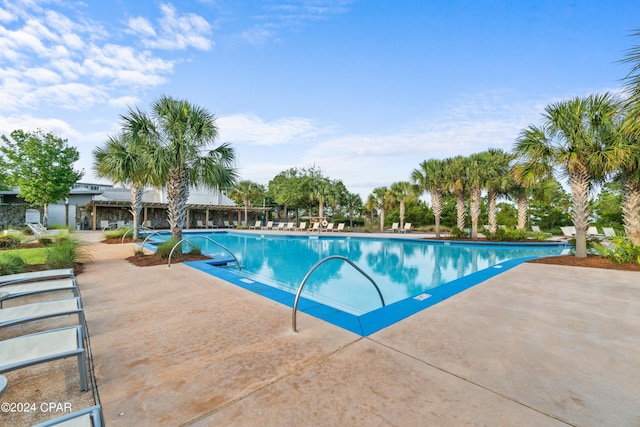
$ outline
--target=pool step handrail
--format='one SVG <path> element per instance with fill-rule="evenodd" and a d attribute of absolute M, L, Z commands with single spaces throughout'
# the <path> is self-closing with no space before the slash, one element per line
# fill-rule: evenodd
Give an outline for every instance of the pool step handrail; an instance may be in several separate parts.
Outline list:
<path fill-rule="evenodd" d="M 331 255 L 317 262 L 307 273 L 300 284 L 295 297 L 292 314 L 292 332 L 297 334 L 297 324 L 296 319 L 298 302 L 304 286 L 311 275 L 318 267 L 327 261 L 334 259 L 342 260 L 348 263 L 369 280 L 375 288 L 380 298 L 383 308 L 386 304 L 382 294 L 378 286 L 372 278 L 352 261 L 344 256 L 336 255 Z"/>
<path fill-rule="evenodd" d="M 168 262 L 168 268 L 170 268 L 172 255 L 175 249 L 185 241 L 190 244 L 190 239 L 197 238 L 203 238 L 213 243 L 231 254 L 234 259 L 239 270 L 241 270 L 240 264 L 237 258 L 233 253 L 233 252 L 221 244 L 210 238 L 206 236 L 195 235 L 193 236 L 189 236 L 182 239 L 174 245 L 169 255 Z"/>
<path fill-rule="evenodd" d="M 122 244 L 124 244 L 124 241 L 126 237 L 129 233 L 130 232 L 134 230 L 133 226 L 132 228 L 129 228 L 124 234 L 122 238 Z M 140 226 L 136 227 L 139 231 L 153 231 L 149 228 L 144 226 Z"/>
<path fill-rule="evenodd" d="M 144 246 L 145 244 L 149 239 L 151 237 L 154 235 L 158 234 L 165 235 L 162 233 L 166 233 L 166 231 L 162 230 L 157 230 L 159 231 L 155 231 L 147 235 L 142 244 L 141 250 L 144 251 Z M 165 241 L 167 241 L 166 239 Z"/>

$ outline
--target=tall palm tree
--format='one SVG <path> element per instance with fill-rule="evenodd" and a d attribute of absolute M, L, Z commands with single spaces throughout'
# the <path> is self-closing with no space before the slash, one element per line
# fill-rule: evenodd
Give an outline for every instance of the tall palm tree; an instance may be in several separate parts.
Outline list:
<path fill-rule="evenodd" d="M 348 209 L 349 215 L 350 227 L 353 227 L 353 222 L 354 212 L 360 210 L 363 204 L 360 195 L 355 193 L 347 193 L 345 199 L 345 203 Z"/>
<path fill-rule="evenodd" d="M 189 194 L 190 185 L 206 187 L 216 189 L 233 187 L 237 174 L 235 167 L 235 152 L 228 143 L 224 143 L 213 149 L 208 149 L 218 136 L 218 129 L 215 122 L 215 117 L 204 108 L 190 104 L 188 101 L 162 96 L 153 102 L 151 108 L 151 118 L 145 131 L 156 140 L 156 144 L 151 156 L 155 171 L 163 185 L 167 187 L 168 219 L 173 240 L 181 240 L 186 218 L 186 204 Z"/>
<path fill-rule="evenodd" d="M 465 226 L 466 212 L 466 194 L 468 190 L 467 175 L 467 167 L 468 163 L 466 158 L 462 156 L 457 156 L 455 157 L 445 159 L 443 163 L 444 167 L 443 180 L 448 190 L 456 196 L 457 220 L 457 228 L 463 230 Z"/>
<path fill-rule="evenodd" d="M 119 134 L 108 137 L 104 145 L 96 148 L 93 152 L 94 161 L 93 166 L 97 176 L 108 179 L 115 183 L 119 183 L 131 187 L 131 211 L 133 218 L 133 239 L 138 239 L 138 227 L 140 223 L 140 215 L 142 208 L 142 200 L 144 188 L 147 184 L 157 183 L 153 175 L 153 170 L 147 156 L 148 152 L 151 148 L 149 138 L 142 132 L 137 131 L 144 125 L 144 118 L 139 111 L 130 110 L 128 114 L 121 116 L 122 125 L 125 130 Z"/>
<path fill-rule="evenodd" d="M 623 195 L 622 209 L 624 225 L 627 237 L 636 245 L 640 245 L 640 134 L 636 134 L 627 130 L 631 128 L 623 126 L 620 133 L 623 143 L 627 146 L 630 155 L 622 161 L 618 171 L 618 177 L 622 183 Z"/>
<path fill-rule="evenodd" d="M 383 231 L 384 227 L 385 216 L 389 201 L 389 189 L 386 187 L 377 187 L 372 192 L 371 196 L 374 202 L 380 213 L 380 230 Z"/>
<path fill-rule="evenodd" d="M 441 199 L 442 193 L 445 189 L 444 184 L 444 165 L 442 160 L 436 159 L 431 159 L 420 162 L 419 168 L 413 170 L 411 175 L 411 179 L 421 190 L 429 193 L 431 200 L 432 209 L 435 219 L 435 230 L 436 238 L 440 238 L 440 221 L 443 207 Z"/>
<path fill-rule="evenodd" d="M 264 188 L 261 185 L 249 180 L 242 180 L 232 187 L 231 188 L 228 193 L 229 197 L 235 201 L 242 201 L 244 208 L 244 226 L 248 226 L 248 206 L 250 205 L 250 201 L 253 200 L 262 198 L 265 192 Z"/>
<path fill-rule="evenodd" d="M 412 195 L 414 190 L 409 182 L 405 181 L 402 181 L 394 183 L 390 186 L 389 193 L 390 201 L 397 202 L 399 203 L 399 209 L 400 229 L 404 228 L 405 206 L 405 201 Z"/>
<path fill-rule="evenodd" d="M 489 148 L 485 153 L 489 167 L 485 172 L 485 184 L 487 192 L 487 201 L 489 233 L 495 234 L 497 230 L 497 222 L 496 218 L 497 210 L 497 199 L 499 194 L 504 194 L 508 185 L 509 175 L 509 164 L 515 158 L 512 154 L 500 149 Z"/>
<path fill-rule="evenodd" d="M 612 124 L 617 112 L 617 105 L 609 94 L 591 96 L 584 98 L 575 98 L 548 105 L 545 109 L 542 129 L 532 126 L 522 132 L 513 149 L 522 159 L 524 164 L 533 165 L 538 164 L 547 167 L 559 166 L 568 177 L 572 193 L 573 219 L 576 230 L 576 257 L 582 258 L 587 256 L 586 241 L 590 212 L 589 193 L 593 185 L 603 180 L 607 173 L 611 171 L 616 159 L 625 158 L 625 154 L 611 134 Z"/>
<path fill-rule="evenodd" d="M 324 216 L 324 207 L 325 203 L 332 197 L 332 191 L 330 183 L 328 179 L 324 177 L 320 176 L 314 178 L 311 186 L 311 190 L 310 199 L 313 201 L 317 201 L 319 205 L 318 208 L 318 216 L 321 220 Z"/>

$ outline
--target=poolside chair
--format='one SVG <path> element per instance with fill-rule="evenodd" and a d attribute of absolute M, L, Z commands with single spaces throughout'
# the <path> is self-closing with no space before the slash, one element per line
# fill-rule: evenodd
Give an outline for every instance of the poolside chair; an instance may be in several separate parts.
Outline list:
<path fill-rule="evenodd" d="M 238 221 L 233 221 L 233 225 L 232 226 L 233 228 L 237 228 L 239 226 Z"/>
<path fill-rule="evenodd" d="M 48 427 L 63 426 L 72 427 L 70 426 L 79 427 L 102 427 L 104 424 L 101 408 L 99 405 L 91 407 L 74 412 L 34 425 L 33 427 Z"/>
<path fill-rule="evenodd" d="M 334 223 L 332 222 L 330 223 L 328 223 L 325 229 L 324 230 L 324 231 L 329 232 L 329 231 L 333 231 L 334 227 Z"/>
<path fill-rule="evenodd" d="M 274 221 L 268 221 L 266 225 L 262 227 L 261 228 L 261 229 L 272 230 L 273 228 Z"/>
<path fill-rule="evenodd" d="M 0 374 L 42 363 L 74 356 L 77 356 L 81 388 L 82 392 L 89 390 L 82 326 L 73 326 L 21 336 L 0 341 Z"/>
<path fill-rule="evenodd" d="M 230 221 L 224 220 L 223 223 L 225 228 L 231 228 L 231 226 L 229 222 Z"/>
<path fill-rule="evenodd" d="M 285 228 L 288 231 L 294 231 L 295 229 L 295 222 L 288 222 Z"/>
<path fill-rule="evenodd" d="M 412 223 L 405 223 L 404 227 L 403 228 L 399 230 L 399 232 L 404 233 L 411 232 Z"/>
<path fill-rule="evenodd" d="M 331 230 L 334 232 L 340 232 L 344 231 L 345 223 L 339 223 L 337 227 L 338 228 Z"/>
<path fill-rule="evenodd" d="M 616 237 L 616 233 L 613 227 L 603 227 L 603 232 L 605 236 L 605 237 L 609 238 Z"/>
<path fill-rule="evenodd" d="M 540 233 L 542 232 L 539 226 L 535 225 L 532 225 L 531 228 L 533 232 Z"/>
<path fill-rule="evenodd" d="M 261 228 L 261 220 L 257 220 L 254 225 L 249 227 L 251 229 L 257 229 Z"/>
<path fill-rule="evenodd" d="M 391 228 L 386 231 L 390 232 L 398 232 L 399 223 L 395 222 L 393 223 Z"/>
<path fill-rule="evenodd" d="M 208 220 L 210 221 L 207 221 L 207 227 L 210 228 L 217 228 L 217 226 L 214 226 L 214 224 L 212 220 Z"/>
<path fill-rule="evenodd" d="M 280 222 L 278 225 L 277 230 L 279 231 L 283 231 L 285 229 L 286 223 L 284 222 Z"/>
<path fill-rule="evenodd" d="M 3 286 L 7 284 L 11 284 L 23 282 L 28 282 L 49 279 L 66 278 L 70 278 L 74 277 L 73 269 L 67 268 L 62 269 L 56 269 L 33 272 L 0 276 L 0 286 Z"/>
<path fill-rule="evenodd" d="M 605 235 L 598 232 L 597 227 L 595 226 L 589 226 L 587 233 L 590 237 L 605 237 Z"/>
<path fill-rule="evenodd" d="M 28 226 L 36 238 L 39 239 L 43 237 L 56 237 L 61 234 L 62 230 L 49 230 L 45 228 L 42 224 L 38 223 L 27 223 L 26 225 Z"/>
<path fill-rule="evenodd" d="M 298 228 L 297 226 L 297 230 L 300 231 L 305 231 L 306 229 L 306 227 L 307 223 L 305 222 L 301 222 L 299 226 Z"/>
<path fill-rule="evenodd" d="M 308 230 L 312 232 L 315 231 L 319 231 L 320 229 L 320 223 L 318 222 L 314 222 L 312 226 L 312 227 Z"/>
<path fill-rule="evenodd" d="M 79 297 L 79 293 L 75 279 L 62 279 L 60 280 L 55 280 L 35 282 L 11 284 L 7 284 L 0 287 L 0 292 L 4 293 L 0 302 L 0 308 L 2 308 L 1 301 L 20 297 L 28 295 L 50 292 L 69 290 L 73 292 L 74 297 Z"/>
<path fill-rule="evenodd" d="M 73 314 L 77 314 L 80 326 L 85 324 L 80 298 L 75 298 L 71 298 L 41 302 L 12 307 L 6 308 L 0 310 L 0 327 L 4 327 L 36 320 Z"/>
<path fill-rule="evenodd" d="M 202 220 L 196 220 L 196 226 L 199 228 L 204 228 L 204 225 Z"/>
<path fill-rule="evenodd" d="M 561 226 L 560 228 L 562 232 L 564 237 L 568 238 L 572 238 L 575 237 L 575 227 L 565 227 Z"/>

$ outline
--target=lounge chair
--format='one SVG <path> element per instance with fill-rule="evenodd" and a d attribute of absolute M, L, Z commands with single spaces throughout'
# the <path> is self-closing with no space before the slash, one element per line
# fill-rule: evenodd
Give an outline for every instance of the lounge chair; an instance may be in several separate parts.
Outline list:
<path fill-rule="evenodd" d="M 325 229 L 324 230 L 324 231 L 329 232 L 329 231 L 333 231 L 334 227 L 334 223 L 332 222 L 330 223 L 328 223 Z"/>
<path fill-rule="evenodd" d="M 306 227 L 307 223 L 305 222 L 301 222 L 299 226 L 297 228 L 298 231 L 305 231 L 306 229 Z"/>
<path fill-rule="evenodd" d="M 42 224 L 38 223 L 27 223 L 26 225 L 29 227 L 36 238 L 39 239 L 43 237 L 55 237 L 59 236 L 62 232 L 62 230 L 49 230 L 45 228 Z"/>
<path fill-rule="evenodd" d="M 340 232 L 344 231 L 345 223 L 339 223 L 336 229 L 332 229 L 333 232 Z"/>
<path fill-rule="evenodd" d="M 603 227 L 603 232 L 605 236 L 605 237 L 609 238 L 616 237 L 616 233 L 613 227 Z"/>
<path fill-rule="evenodd" d="M 44 427 L 65 426 L 69 427 L 73 426 L 82 427 L 102 427 L 104 424 L 100 405 L 96 405 L 91 407 L 67 414 L 44 422 L 33 426 L 34 427 Z"/>
<path fill-rule="evenodd" d="M 543 234 L 547 236 L 552 236 L 552 233 L 543 232 L 540 228 L 540 227 L 536 225 L 532 225 L 531 228 L 533 232 Z"/>
<path fill-rule="evenodd" d="M 67 268 L 63 269 L 57 269 L 34 272 L 24 273 L 0 276 L 0 286 L 3 286 L 7 284 L 11 284 L 23 282 L 27 282 L 50 279 L 65 278 L 70 278 L 74 277 L 73 269 Z"/>
<path fill-rule="evenodd" d="M 57 329 L 21 336 L 0 341 L 0 374 L 42 363 L 70 357 L 77 356 L 78 362 L 81 390 L 85 391 L 89 390 L 82 326 L 69 327 Z"/>
<path fill-rule="evenodd" d="M 35 294 L 49 292 L 68 290 L 73 292 L 74 297 L 79 297 L 79 294 L 75 279 L 63 279 L 59 280 L 55 280 L 35 282 L 11 284 L 7 284 L 0 287 L 0 292 L 4 293 L 1 300 L 5 300 Z"/>
<path fill-rule="evenodd" d="M 0 327 L 4 327 L 27 322 L 35 320 L 73 314 L 77 314 L 80 326 L 85 324 L 80 298 L 68 298 L 58 300 L 46 301 L 6 308 L 0 310 Z"/>
<path fill-rule="evenodd" d="M 564 237 L 568 238 L 572 238 L 575 237 L 575 227 L 563 227 L 561 226 L 560 228 L 562 232 Z"/>
<path fill-rule="evenodd" d="M 233 221 L 233 225 L 232 226 L 233 228 L 237 228 L 239 226 L 238 221 Z"/>
<path fill-rule="evenodd" d="M 595 226 L 589 226 L 587 233 L 590 237 L 605 237 L 605 235 L 598 232 L 597 227 Z"/>
<path fill-rule="evenodd" d="M 285 229 L 286 223 L 284 222 L 280 222 L 277 227 L 278 232 L 279 231 L 283 231 Z"/>
<path fill-rule="evenodd" d="M 386 231 L 390 232 L 398 232 L 399 230 L 399 224 L 395 222 L 393 223 L 391 228 Z"/>
<path fill-rule="evenodd" d="M 204 225 L 202 220 L 196 220 L 196 224 L 197 228 L 204 228 Z"/>
<path fill-rule="evenodd" d="M 261 227 L 261 229 L 265 230 L 263 229 L 269 230 L 273 229 L 273 227 L 274 221 L 268 221 L 266 225 Z"/>
<path fill-rule="evenodd" d="M 209 220 L 208 222 L 207 220 L 207 227 L 210 228 L 216 228 L 218 227 L 214 225 L 213 221 Z"/>
<path fill-rule="evenodd" d="M 249 227 L 251 229 L 257 229 L 261 228 L 261 220 L 257 220 L 254 225 Z"/>
<path fill-rule="evenodd" d="M 294 231 L 295 229 L 295 222 L 288 222 L 285 228 L 288 231 Z"/>
<path fill-rule="evenodd" d="M 224 227 L 227 228 L 231 228 L 231 226 L 229 222 L 230 221 L 225 221 L 227 220 L 223 221 Z"/>
<path fill-rule="evenodd" d="M 315 231 L 319 231 L 320 229 L 320 223 L 318 222 L 314 222 L 312 226 L 312 227 L 308 230 L 312 232 Z"/>
<path fill-rule="evenodd" d="M 403 228 L 399 230 L 399 232 L 404 233 L 406 233 L 411 231 L 412 223 L 405 223 L 404 227 Z"/>

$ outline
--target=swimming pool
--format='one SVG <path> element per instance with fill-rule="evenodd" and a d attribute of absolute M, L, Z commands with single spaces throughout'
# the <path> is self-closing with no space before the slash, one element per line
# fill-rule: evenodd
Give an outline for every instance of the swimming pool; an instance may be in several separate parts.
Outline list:
<path fill-rule="evenodd" d="M 236 256 L 242 267 L 239 271 L 230 254 L 204 238 L 189 237 L 191 242 L 202 247 L 202 253 L 212 257 L 212 261 L 193 262 L 187 264 L 285 303 L 292 299 L 306 273 L 319 261 L 331 255 L 339 255 L 348 258 L 372 278 L 380 289 L 386 304 L 382 309 L 379 295 L 370 281 L 348 263 L 338 260 L 330 260 L 318 267 L 309 278 L 302 293 L 304 300 L 299 309 L 306 312 L 313 307 L 322 307 L 324 311 L 341 313 L 339 317 L 362 319 L 373 317 L 386 317 L 386 312 L 417 301 L 420 306 L 429 306 L 527 259 L 560 254 L 568 250 L 567 244 L 525 244 L 477 243 L 372 237 L 261 234 L 237 231 L 208 233 L 189 233 L 184 236 L 207 236 L 227 248 Z M 280 290 L 286 294 L 274 297 Z"/>

